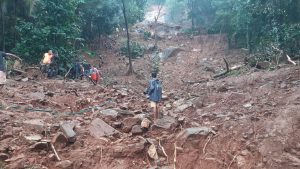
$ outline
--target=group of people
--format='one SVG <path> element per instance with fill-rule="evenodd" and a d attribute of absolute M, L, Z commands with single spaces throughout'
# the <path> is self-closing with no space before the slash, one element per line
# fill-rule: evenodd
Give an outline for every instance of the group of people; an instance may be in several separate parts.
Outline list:
<path fill-rule="evenodd" d="M 144 94 L 147 94 L 150 101 L 150 106 L 152 109 L 154 117 L 154 121 L 155 120 L 159 118 L 159 110 L 158 105 L 161 100 L 162 96 L 162 86 L 161 82 L 157 78 L 157 74 L 158 73 L 154 72 L 151 75 L 151 81 L 150 79 L 148 87 L 144 92 Z M 83 76 L 87 76 L 92 80 L 97 83 L 101 78 L 101 72 L 95 67 L 89 64 L 85 64 L 81 63 L 77 60 L 74 65 L 74 66 L 68 71 L 73 73 L 74 74 L 74 78 L 82 78 Z M 51 49 L 48 52 L 44 54 L 44 58 L 41 62 L 42 67 L 49 77 L 54 75 L 53 71 L 57 71 L 57 62 L 58 55 L 57 53 L 53 53 Z M 7 58 L 11 58 L 16 59 L 22 61 L 20 58 L 15 55 L 8 53 L 7 53 L 0 51 L 0 87 L 4 85 L 6 81 L 6 72 L 5 74 L 6 67 L 3 61 Z"/>
<path fill-rule="evenodd" d="M 96 84 L 102 79 L 101 77 L 102 75 L 100 71 L 95 67 L 90 64 L 80 62 L 77 58 L 73 65 L 69 70 L 65 76 L 65 77 L 69 77 L 73 79 L 83 79 L 83 77 L 87 77 L 91 79 L 94 84 Z M 40 64 L 41 64 L 41 71 L 45 74 L 46 74 L 48 78 L 50 78 L 56 76 L 58 73 L 58 66 L 57 62 L 58 58 L 58 53 L 51 50 L 49 50 L 46 54 L 45 52 L 43 59 Z"/>

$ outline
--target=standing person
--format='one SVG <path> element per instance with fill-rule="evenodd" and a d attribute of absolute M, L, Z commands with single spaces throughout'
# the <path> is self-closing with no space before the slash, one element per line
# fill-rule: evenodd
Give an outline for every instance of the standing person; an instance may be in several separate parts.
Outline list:
<path fill-rule="evenodd" d="M 5 63 L 5 59 L 10 58 L 17 59 L 21 61 L 23 61 L 20 58 L 13 54 L 7 53 L 0 51 L 0 87 L 4 86 L 4 85 L 6 81 L 6 72 L 5 74 L 6 68 Z"/>
<path fill-rule="evenodd" d="M 150 105 L 150 106 L 153 110 L 154 116 L 154 120 L 158 119 L 159 117 L 159 110 L 158 105 L 162 97 L 162 87 L 161 83 L 157 78 L 157 73 L 155 72 L 154 71 L 151 75 L 152 79 L 149 81 L 149 85 L 147 89 L 144 93 L 149 95 Z"/>
<path fill-rule="evenodd" d="M 103 78 L 102 77 L 101 78 L 102 74 L 96 67 L 92 66 L 90 70 L 90 77 L 94 82 L 95 86 L 98 82 L 99 81 Z"/>

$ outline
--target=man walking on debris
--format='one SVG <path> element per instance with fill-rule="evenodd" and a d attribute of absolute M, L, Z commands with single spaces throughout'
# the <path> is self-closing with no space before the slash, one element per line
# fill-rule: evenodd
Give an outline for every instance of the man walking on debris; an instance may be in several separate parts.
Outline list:
<path fill-rule="evenodd" d="M 151 75 L 152 79 L 149 81 L 149 85 L 147 89 L 144 93 L 149 95 L 150 105 L 150 106 L 153 110 L 154 116 L 154 120 L 155 120 L 159 118 L 159 113 L 158 104 L 162 97 L 162 88 L 161 83 L 157 78 L 157 73 L 155 72 L 154 71 Z"/>
<path fill-rule="evenodd" d="M 10 58 L 16 59 L 20 60 L 21 63 L 22 60 L 20 58 L 13 54 L 7 53 L 0 51 L 0 87 L 3 87 L 6 81 L 6 74 L 5 72 L 6 68 L 5 63 L 5 59 Z"/>

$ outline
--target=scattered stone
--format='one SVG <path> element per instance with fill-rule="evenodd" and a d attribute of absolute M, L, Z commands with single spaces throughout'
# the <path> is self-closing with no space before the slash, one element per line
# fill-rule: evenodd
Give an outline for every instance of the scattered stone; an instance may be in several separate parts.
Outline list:
<path fill-rule="evenodd" d="M 141 123 L 141 127 L 145 129 L 149 129 L 151 124 L 151 121 L 149 119 L 145 118 L 144 118 Z"/>
<path fill-rule="evenodd" d="M 167 103 L 165 107 L 168 109 L 171 109 L 172 107 L 172 106 L 169 102 L 168 105 Z"/>
<path fill-rule="evenodd" d="M 30 79 L 27 77 L 20 80 L 23 82 L 26 82 Z"/>
<path fill-rule="evenodd" d="M 43 132 L 45 128 L 45 124 L 43 120 L 39 119 L 32 119 L 34 120 L 29 120 L 23 121 L 23 125 L 28 128 L 31 129 L 32 129 L 36 130 L 40 132 Z"/>
<path fill-rule="evenodd" d="M 263 62 L 258 62 L 256 66 L 258 69 L 268 69 L 271 65 L 271 63 L 267 61 L 261 61 Z"/>
<path fill-rule="evenodd" d="M 211 128 L 207 127 L 197 127 L 193 128 L 188 128 L 182 131 L 177 135 L 176 139 L 182 142 L 182 145 L 188 138 L 193 137 L 202 136 L 206 136 L 210 134 L 211 133 L 216 134 Z"/>
<path fill-rule="evenodd" d="M 4 161 L 8 159 L 9 157 L 9 155 L 4 153 L 0 153 L 0 161 Z"/>
<path fill-rule="evenodd" d="M 30 146 L 30 149 L 34 151 L 47 150 L 49 149 L 48 143 L 46 142 L 40 142 L 36 143 L 34 145 Z"/>
<path fill-rule="evenodd" d="M 138 114 L 133 117 L 134 118 L 139 118 L 140 120 L 144 120 L 142 119 L 146 118 L 150 116 L 146 114 Z"/>
<path fill-rule="evenodd" d="M 39 141 L 43 138 L 39 135 L 31 135 L 27 136 L 24 136 L 27 141 Z"/>
<path fill-rule="evenodd" d="M 58 132 L 52 139 L 51 141 L 55 148 L 64 148 L 67 144 L 68 140 L 64 134 L 60 132 Z"/>
<path fill-rule="evenodd" d="M 125 133 L 129 133 L 134 125 L 136 125 L 140 124 L 141 120 L 142 119 L 131 117 L 129 117 L 123 120 L 123 130 Z"/>
<path fill-rule="evenodd" d="M 176 113 L 180 113 L 189 108 L 193 106 L 193 103 L 189 101 L 185 103 L 186 104 L 180 105 L 180 106 L 176 108 L 174 112 Z"/>
<path fill-rule="evenodd" d="M 174 117 L 166 116 L 162 117 L 164 118 L 158 119 L 156 120 L 152 126 L 152 130 L 156 128 L 170 129 L 172 127 L 176 125 L 176 121 Z"/>
<path fill-rule="evenodd" d="M 123 157 L 132 157 L 136 156 L 136 155 L 144 152 L 145 145 L 146 141 L 145 140 L 141 140 L 140 142 L 132 144 L 124 145 L 117 145 L 115 146 L 111 149 L 112 153 L 112 157 L 118 158 Z"/>
<path fill-rule="evenodd" d="M 51 154 L 47 156 L 49 157 L 48 158 L 53 161 L 57 159 L 56 158 L 55 154 Z"/>
<path fill-rule="evenodd" d="M 139 135 L 143 133 L 143 131 L 140 125 L 136 125 L 132 127 L 131 133 L 134 135 Z"/>
<path fill-rule="evenodd" d="M 180 99 L 178 100 L 174 102 L 173 101 L 173 106 L 176 107 L 178 107 L 182 105 L 186 102 L 185 99 Z"/>
<path fill-rule="evenodd" d="M 245 104 L 243 106 L 244 108 L 248 108 L 252 107 L 252 104 L 250 103 Z"/>
<path fill-rule="evenodd" d="M 65 160 L 63 161 L 57 162 L 55 166 L 62 169 L 71 169 L 73 165 L 73 164 L 74 163 L 69 160 Z"/>
<path fill-rule="evenodd" d="M 37 92 L 33 93 L 29 93 L 28 96 L 30 99 L 37 100 L 44 100 L 45 98 L 45 97 L 44 93 L 40 92 Z"/>
<path fill-rule="evenodd" d="M 91 123 L 89 127 L 90 134 L 97 139 L 100 139 L 105 136 L 110 136 L 115 134 L 119 132 L 112 127 L 106 123 L 102 120 L 98 118 L 95 119 L 91 122 Z"/>
<path fill-rule="evenodd" d="M 183 116 L 178 118 L 178 122 L 181 124 L 184 123 L 185 119 L 185 117 Z"/>
<path fill-rule="evenodd" d="M 153 160 L 158 160 L 158 156 L 156 148 L 157 147 L 153 144 L 152 143 L 147 152 L 150 158 L 155 159 Z"/>
<path fill-rule="evenodd" d="M 69 142 L 74 143 L 76 140 L 76 134 L 74 130 L 73 131 L 74 126 L 69 123 L 65 122 L 61 124 L 60 127 L 62 131 L 66 137 L 68 141 Z"/>
<path fill-rule="evenodd" d="M 113 128 L 121 128 L 122 126 L 122 122 L 115 122 L 112 124 Z"/>
<path fill-rule="evenodd" d="M 183 50 L 177 47 L 170 47 L 165 49 L 164 49 L 159 55 L 162 61 L 163 59 L 163 61 L 173 56 L 175 56 L 181 51 Z"/>
<path fill-rule="evenodd" d="M 239 156 L 236 157 L 238 168 L 243 168 L 245 166 L 246 162 L 245 158 L 244 157 L 239 155 Z"/>
<path fill-rule="evenodd" d="M 100 111 L 101 114 L 107 117 L 110 117 L 114 119 L 118 117 L 119 115 L 119 114 L 116 110 L 112 109 L 108 109 Z"/>

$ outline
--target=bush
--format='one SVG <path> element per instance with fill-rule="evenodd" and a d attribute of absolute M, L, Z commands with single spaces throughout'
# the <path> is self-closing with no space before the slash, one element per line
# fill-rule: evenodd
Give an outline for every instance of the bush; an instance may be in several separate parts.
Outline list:
<path fill-rule="evenodd" d="M 133 42 L 135 41 L 131 42 L 130 46 L 131 52 L 131 57 L 134 59 L 139 57 L 143 57 L 145 50 L 145 48 L 137 42 Z M 121 48 L 120 51 L 121 49 L 121 54 L 126 56 L 128 57 L 127 47 L 127 43 L 124 43 Z"/>
<path fill-rule="evenodd" d="M 145 40 L 149 40 L 151 36 L 151 32 L 145 31 L 143 35 L 144 39 Z"/>

